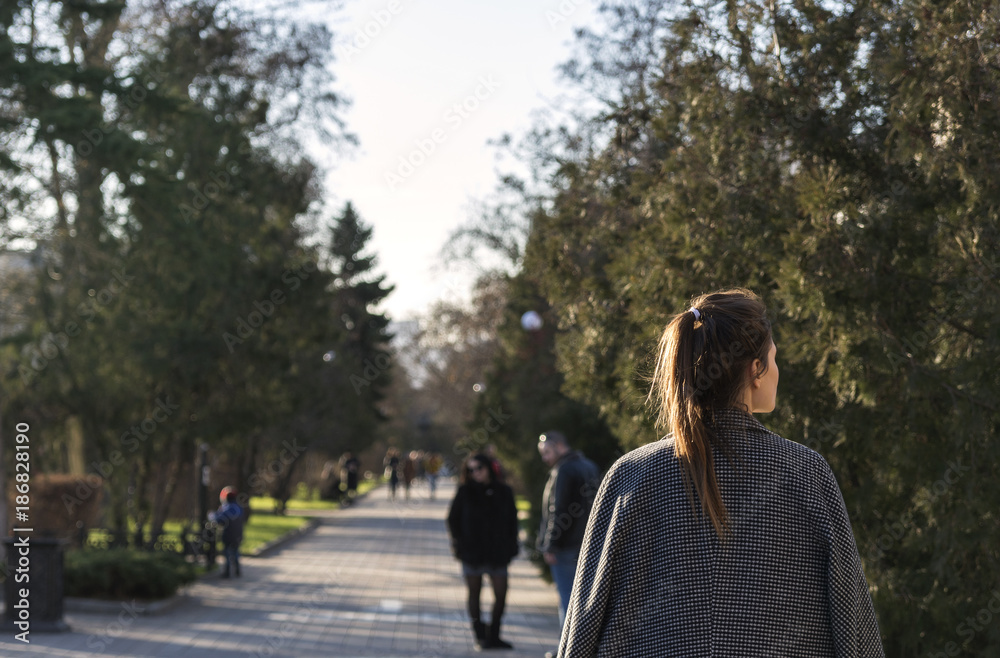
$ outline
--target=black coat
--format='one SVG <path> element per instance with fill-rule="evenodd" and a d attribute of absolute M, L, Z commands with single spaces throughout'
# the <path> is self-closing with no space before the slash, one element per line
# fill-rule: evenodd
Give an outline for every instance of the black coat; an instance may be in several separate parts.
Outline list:
<path fill-rule="evenodd" d="M 552 468 L 543 494 L 542 517 L 536 546 L 542 553 L 560 550 L 579 550 L 582 544 L 585 530 L 595 495 L 601 480 L 598 466 L 578 452 L 567 452 Z"/>
<path fill-rule="evenodd" d="M 447 522 L 451 537 L 453 553 L 462 562 L 478 566 L 483 565 L 499 566 L 508 564 L 519 551 L 517 513 L 512 490 L 509 486 L 499 483 L 484 485 L 469 481 L 459 487 L 450 507 Z"/>

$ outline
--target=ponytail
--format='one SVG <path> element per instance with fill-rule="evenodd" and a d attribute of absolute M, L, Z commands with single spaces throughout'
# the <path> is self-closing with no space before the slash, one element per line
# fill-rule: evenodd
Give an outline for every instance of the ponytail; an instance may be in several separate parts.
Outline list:
<path fill-rule="evenodd" d="M 672 319 L 661 336 L 649 399 L 657 411 L 657 427 L 673 434 L 675 455 L 680 463 L 682 476 L 694 513 L 698 510 L 697 499 L 721 540 L 731 533 L 731 526 L 715 471 L 713 446 L 728 454 L 730 446 L 713 431 L 711 417 L 715 409 L 741 407 L 750 364 L 759 358 L 761 365 L 750 377 L 760 376 L 766 370 L 767 356 L 771 341 L 770 325 L 762 302 L 753 292 L 743 289 L 733 289 L 700 296 L 692 301 L 692 307 Z"/>

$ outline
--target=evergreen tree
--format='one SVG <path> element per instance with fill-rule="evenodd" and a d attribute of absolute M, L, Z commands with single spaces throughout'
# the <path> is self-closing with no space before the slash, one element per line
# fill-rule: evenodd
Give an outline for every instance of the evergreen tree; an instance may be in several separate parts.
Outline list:
<path fill-rule="evenodd" d="M 382 405 L 392 372 L 392 363 L 389 350 L 388 318 L 377 309 L 381 301 L 392 292 L 392 286 L 385 285 L 385 276 L 374 274 L 378 259 L 367 251 L 373 231 L 359 217 L 349 201 L 331 228 L 328 250 L 330 271 L 334 277 L 333 287 L 336 292 L 335 320 L 345 335 L 336 356 L 343 378 L 336 382 L 335 387 L 345 408 L 353 411 L 345 416 L 345 424 L 338 429 L 346 438 L 347 444 L 354 451 L 373 439 L 378 426 L 385 416 Z"/>
<path fill-rule="evenodd" d="M 997 645 L 997 632 L 974 618 L 990 599 L 997 570 L 997 419 L 1000 385 L 994 365 L 1000 349 L 997 318 L 998 193 L 992 153 L 998 145 L 996 8 L 921 2 L 844 5 L 688 2 L 677 6 L 652 0 L 606 6 L 607 27 L 583 37 L 581 53 L 565 70 L 603 106 L 582 124 L 535 131 L 533 161 L 547 170 L 551 184 L 532 219 L 522 275 L 536 282 L 559 327 L 554 346 L 567 394 L 598 409 L 624 449 L 655 439 L 644 402 L 655 341 L 668 320 L 695 294 L 738 284 L 758 290 L 771 309 L 782 374 L 778 410 L 763 420 L 780 433 L 822 452 L 839 478 L 875 601 L 888 655 L 922 655 L 955 649 L 980 654 Z M 502 366 L 512 371 L 518 361 L 507 351 Z"/>
<path fill-rule="evenodd" d="M 455 446 L 460 457 L 482 450 L 486 443 L 494 443 L 505 467 L 516 476 L 532 506 L 528 526 L 529 546 L 534 546 L 534 538 L 541 520 L 541 501 L 548 470 L 537 450 L 538 438 L 545 431 L 556 429 L 565 433 L 573 449 L 582 451 L 604 470 L 622 453 L 618 442 L 601 416 L 599 410 L 563 393 L 565 378 L 557 367 L 555 339 L 558 332 L 556 315 L 526 274 L 511 279 L 502 320 L 497 328 L 499 346 L 485 380 L 485 390 L 478 400 L 468 437 Z M 541 327 L 522 319 L 529 312 L 537 313 L 541 320 Z"/>
<path fill-rule="evenodd" d="M 183 466 L 192 462 L 199 443 L 208 443 L 219 462 L 243 462 L 241 489 L 247 491 L 262 467 L 275 462 L 288 438 L 309 445 L 314 437 L 328 435 L 333 421 L 310 394 L 322 387 L 322 348 L 340 339 L 329 312 L 335 302 L 331 276 L 319 267 L 319 255 L 306 245 L 308 218 L 318 210 L 317 172 L 290 135 L 287 117 L 298 107 L 331 120 L 339 108 L 325 67 L 330 38 L 324 29 L 291 25 L 236 10 L 221 2 L 139 4 L 26 2 L 2 14 L 6 56 L 0 71 L 12 109 L 6 135 L 24 150 L 12 150 L 5 165 L 30 193 L 20 201 L 44 260 L 39 283 L 29 296 L 29 327 L 6 341 L 5 413 L 43 421 L 51 430 L 38 456 L 41 469 L 65 468 L 65 446 L 74 422 L 82 428 L 87 463 L 104 475 L 111 502 L 110 523 L 122 534 L 130 519 L 140 528 L 135 543 L 144 543 L 144 529 L 159 532 Z M 281 463 L 279 483 L 286 481 L 295 463 Z"/>

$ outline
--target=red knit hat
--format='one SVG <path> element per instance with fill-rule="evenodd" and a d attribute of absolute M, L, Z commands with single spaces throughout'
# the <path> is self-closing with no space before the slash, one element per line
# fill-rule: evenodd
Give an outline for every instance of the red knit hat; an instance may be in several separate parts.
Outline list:
<path fill-rule="evenodd" d="M 231 486 L 226 486 L 221 490 L 220 495 L 220 502 L 223 503 L 227 502 L 228 495 L 231 493 L 236 493 L 236 489 Z"/>

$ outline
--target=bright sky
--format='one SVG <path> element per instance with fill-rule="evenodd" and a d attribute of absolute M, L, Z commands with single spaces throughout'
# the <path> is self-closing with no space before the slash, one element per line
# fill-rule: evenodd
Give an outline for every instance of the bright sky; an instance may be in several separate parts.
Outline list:
<path fill-rule="evenodd" d="M 501 2 L 471 2 L 467 0 L 348 0 L 345 7 L 328 21 L 338 38 L 334 67 L 338 89 L 353 99 L 353 106 L 343 116 L 349 129 L 361 139 L 353 159 L 339 159 L 327 182 L 332 207 L 338 209 L 350 199 L 365 222 L 374 227 L 373 246 L 379 258 L 379 268 L 396 287 L 384 308 L 394 320 L 405 320 L 426 309 L 435 299 L 464 297 L 472 280 L 467 275 L 446 273 L 439 252 L 453 230 L 467 221 L 470 201 L 487 197 L 497 183 L 496 151 L 486 143 L 508 132 L 518 138 L 530 125 L 530 112 L 545 107 L 560 93 L 555 67 L 569 57 L 574 28 L 593 20 L 594 0 L 505 0 Z"/>

